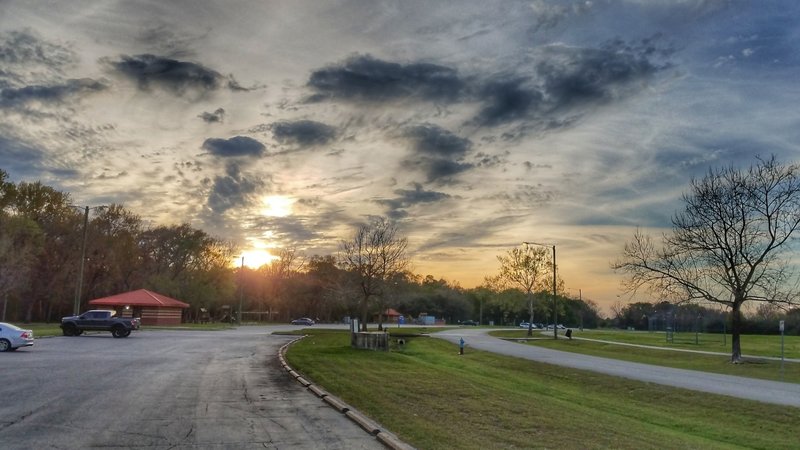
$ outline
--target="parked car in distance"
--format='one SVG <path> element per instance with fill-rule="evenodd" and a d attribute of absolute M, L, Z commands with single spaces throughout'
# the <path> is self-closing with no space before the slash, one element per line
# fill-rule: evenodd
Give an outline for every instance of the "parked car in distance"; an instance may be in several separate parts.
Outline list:
<path fill-rule="evenodd" d="M 530 324 L 527 322 L 521 322 L 519 325 L 520 328 L 528 329 Z M 536 329 L 541 328 L 536 324 L 535 323 L 529 328 Z"/>
<path fill-rule="evenodd" d="M 308 318 L 297 318 L 299 319 L 292 320 L 291 323 L 293 325 L 314 325 L 315 322 L 312 319 Z"/>
<path fill-rule="evenodd" d="M 480 324 L 476 321 L 472 320 L 466 320 L 460 323 L 462 324 L 460 325 L 475 326 L 479 325 Z"/>
<path fill-rule="evenodd" d="M 566 327 L 562 324 L 560 324 L 556 327 L 559 329 L 566 329 Z M 548 324 L 547 327 L 548 330 L 552 330 L 553 328 L 553 324 Z"/>
<path fill-rule="evenodd" d="M 20 328 L 14 325 L 8 323 L 0 322 L 0 352 L 14 351 L 21 347 L 32 346 L 34 343 L 34 338 L 33 331 Z"/>

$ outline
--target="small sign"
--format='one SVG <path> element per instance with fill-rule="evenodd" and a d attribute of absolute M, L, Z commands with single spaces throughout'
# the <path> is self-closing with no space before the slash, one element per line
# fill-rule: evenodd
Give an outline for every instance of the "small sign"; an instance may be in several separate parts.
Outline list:
<path fill-rule="evenodd" d="M 785 326 L 785 322 L 786 321 L 783 320 L 779 321 L 779 330 L 780 332 L 784 332 Z"/>

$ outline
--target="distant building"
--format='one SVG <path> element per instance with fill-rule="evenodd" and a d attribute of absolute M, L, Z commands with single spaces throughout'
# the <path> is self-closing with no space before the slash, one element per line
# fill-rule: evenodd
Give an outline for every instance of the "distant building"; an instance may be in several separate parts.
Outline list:
<path fill-rule="evenodd" d="M 121 317 L 140 317 L 142 325 L 178 325 L 182 323 L 183 309 L 191 307 L 187 303 L 144 289 L 140 289 L 107 297 L 95 299 L 88 302 L 92 307 L 114 309 Z"/>
<path fill-rule="evenodd" d="M 392 308 L 387 308 L 383 313 L 383 321 L 387 323 L 397 323 L 402 315 L 399 312 Z M 373 322 L 378 322 L 379 318 L 379 314 L 375 313 L 373 317 Z"/>

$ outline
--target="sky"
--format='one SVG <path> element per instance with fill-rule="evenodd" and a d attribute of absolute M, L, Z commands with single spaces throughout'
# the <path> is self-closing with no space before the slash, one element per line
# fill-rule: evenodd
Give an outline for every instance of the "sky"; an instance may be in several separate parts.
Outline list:
<path fill-rule="evenodd" d="M 391 218 L 406 239 L 414 272 L 473 287 L 499 271 L 497 256 L 526 241 L 556 246 L 558 270 L 569 292 L 607 307 L 617 301 L 650 300 L 643 292 L 634 297 L 621 291 L 621 276 L 610 269 L 637 228 L 656 236 L 667 230 L 691 179 L 701 177 L 713 168 L 751 166 L 758 156 L 796 162 L 800 140 L 800 3 L 793 1 L 654 0 L 584 1 L 414 1 L 313 1 L 81 1 L 0 0 L 0 166 L 14 182 L 40 182 L 68 192 L 77 205 L 121 204 L 153 225 L 186 223 L 241 246 L 247 265 L 255 265 L 289 246 L 307 256 L 334 254 L 359 225 L 375 215 Z"/>

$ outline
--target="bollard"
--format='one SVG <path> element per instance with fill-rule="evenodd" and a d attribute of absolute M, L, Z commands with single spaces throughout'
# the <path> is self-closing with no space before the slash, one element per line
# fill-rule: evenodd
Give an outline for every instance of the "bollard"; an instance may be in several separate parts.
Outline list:
<path fill-rule="evenodd" d="M 463 338 L 460 338 L 459 343 L 459 354 L 462 355 L 464 354 L 464 348 L 465 342 Z"/>

